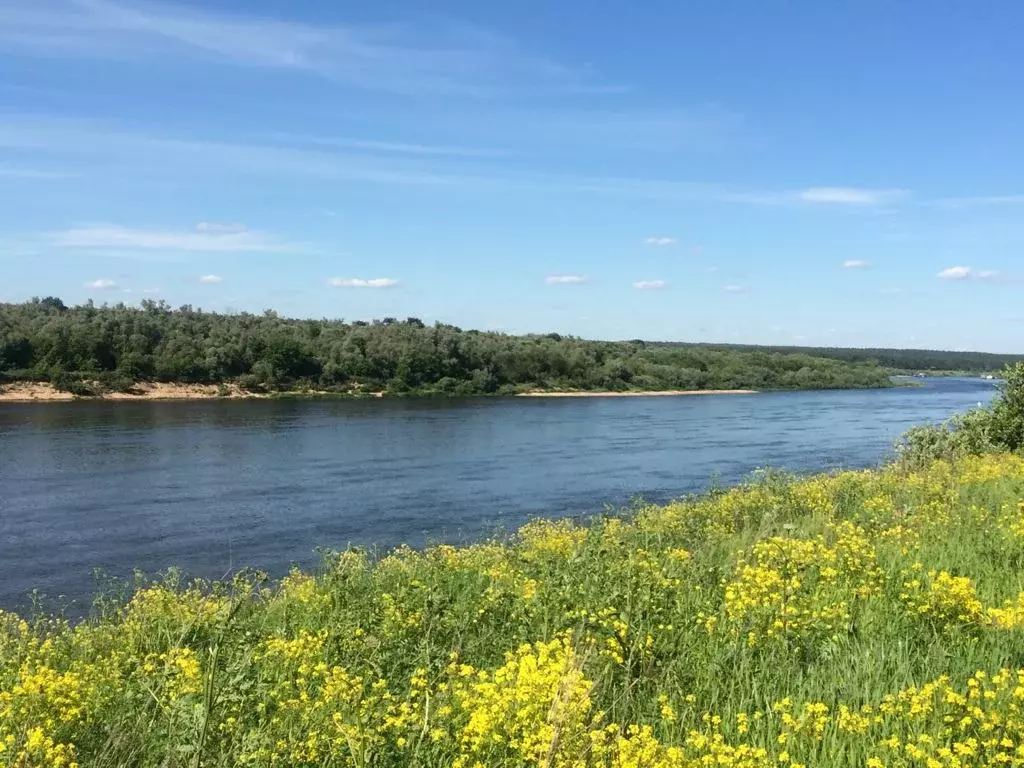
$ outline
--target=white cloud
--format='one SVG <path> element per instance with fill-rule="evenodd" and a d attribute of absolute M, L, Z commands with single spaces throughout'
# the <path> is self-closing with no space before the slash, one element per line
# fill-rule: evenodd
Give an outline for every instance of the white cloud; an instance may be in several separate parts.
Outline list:
<path fill-rule="evenodd" d="M 584 276 L 578 275 L 551 275 L 545 278 L 545 282 L 549 284 L 576 285 L 586 283 L 588 279 Z"/>
<path fill-rule="evenodd" d="M 184 231 L 136 229 L 110 224 L 99 224 L 50 233 L 48 238 L 58 246 L 72 248 L 97 248 L 171 250 L 193 252 L 258 252 L 271 253 L 296 251 L 297 246 L 281 241 L 266 233 L 248 230 L 236 231 Z"/>
<path fill-rule="evenodd" d="M 997 272 L 990 270 L 976 270 L 967 266 L 955 266 L 942 270 L 936 276 L 941 279 L 954 280 L 964 280 L 977 279 L 984 280 L 994 278 L 998 276 Z"/>
<path fill-rule="evenodd" d="M 648 245 L 657 246 L 673 246 L 678 244 L 677 238 L 671 237 L 646 237 L 643 242 Z"/>
<path fill-rule="evenodd" d="M 213 274 L 208 274 L 198 278 L 198 281 L 203 284 L 213 285 L 214 284 L 219 284 L 223 282 L 224 278 L 220 276 Z"/>
<path fill-rule="evenodd" d="M 335 277 L 328 280 L 328 285 L 333 287 L 354 288 L 389 288 L 399 286 L 399 281 L 389 278 L 378 278 L 368 279 Z"/>
<path fill-rule="evenodd" d="M 842 267 L 846 269 L 859 269 L 866 268 L 870 266 L 870 262 L 863 260 L 847 260 L 843 262 Z"/>
<path fill-rule="evenodd" d="M 156 294 L 160 292 L 160 288 L 146 288 L 142 290 L 142 293 L 147 294 Z"/>
<path fill-rule="evenodd" d="M 874 189 L 847 187 L 815 187 L 801 190 L 797 195 L 800 201 L 808 203 L 860 206 L 872 206 L 895 202 L 907 196 L 907 190 L 891 189 Z"/>
<path fill-rule="evenodd" d="M 723 290 L 730 293 L 742 293 L 746 291 L 746 287 L 741 285 L 726 285 Z"/>
<path fill-rule="evenodd" d="M 666 286 L 666 282 L 663 280 L 643 280 L 633 283 L 633 287 L 640 290 L 655 290 L 660 289 Z"/>
<path fill-rule="evenodd" d="M 109 290 L 117 287 L 117 283 L 110 279 L 104 278 L 100 278 L 95 280 L 85 283 L 84 287 L 93 290 Z"/>
<path fill-rule="evenodd" d="M 244 224 L 238 223 L 223 223 L 201 222 L 195 226 L 195 231 L 201 233 L 224 234 L 240 234 L 248 231 L 248 229 Z"/>

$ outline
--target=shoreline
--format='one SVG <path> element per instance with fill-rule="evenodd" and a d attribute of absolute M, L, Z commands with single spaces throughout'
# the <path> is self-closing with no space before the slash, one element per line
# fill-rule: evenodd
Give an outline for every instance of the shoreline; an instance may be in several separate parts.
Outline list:
<path fill-rule="evenodd" d="M 535 391 L 517 394 L 516 397 L 532 397 L 565 398 L 580 397 L 584 398 L 597 397 L 657 397 L 680 396 L 713 395 L 736 395 L 757 394 L 757 390 L 741 389 L 730 389 L 728 390 L 664 390 L 609 392 L 589 391 Z"/>
<path fill-rule="evenodd" d="M 258 400 L 296 398 L 345 398 L 358 399 L 383 398 L 384 392 L 355 392 L 345 393 L 310 390 L 302 390 L 264 393 L 243 391 L 237 384 L 211 385 L 156 383 L 137 383 L 130 392 L 112 392 L 91 396 L 78 396 L 68 392 L 55 389 L 52 384 L 44 382 L 15 382 L 0 386 L 0 404 L 60 403 L 77 401 L 88 402 L 181 402 L 215 400 Z"/>
<path fill-rule="evenodd" d="M 217 400 L 255 400 L 303 398 L 383 399 L 386 393 L 378 391 L 335 392 L 315 390 L 303 390 L 272 392 L 251 392 L 243 390 L 236 384 L 210 385 L 141 382 L 134 385 L 131 392 L 110 392 L 98 395 L 82 396 L 59 390 L 47 382 L 19 382 L 0 385 L 0 405 L 7 403 L 14 404 L 82 402 L 179 402 Z M 757 394 L 757 390 L 739 389 L 723 390 L 678 390 L 624 391 L 620 392 L 539 390 L 520 393 L 513 396 L 528 398 L 594 398 L 661 397 L 712 395 L 736 395 Z"/>

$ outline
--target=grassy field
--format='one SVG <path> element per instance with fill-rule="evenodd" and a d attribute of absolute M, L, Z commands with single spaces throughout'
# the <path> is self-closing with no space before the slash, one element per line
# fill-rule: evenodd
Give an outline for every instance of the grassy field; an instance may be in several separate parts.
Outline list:
<path fill-rule="evenodd" d="M 164 584 L 140 588 L 127 603 L 99 605 L 94 619 L 72 626 L 53 618 L 24 619 L 0 612 L 0 766 L 457 766 L 607 766 L 611 768 L 666 768 L 670 766 L 1010 766 L 1024 764 L 1024 458 L 993 454 L 913 471 L 899 467 L 795 479 L 764 473 L 742 487 L 587 525 L 539 521 L 526 526 L 509 542 L 400 551 L 375 562 L 356 550 L 330 557 L 317 577 L 296 572 L 276 585 L 249 574 L 227 584 Z"/>

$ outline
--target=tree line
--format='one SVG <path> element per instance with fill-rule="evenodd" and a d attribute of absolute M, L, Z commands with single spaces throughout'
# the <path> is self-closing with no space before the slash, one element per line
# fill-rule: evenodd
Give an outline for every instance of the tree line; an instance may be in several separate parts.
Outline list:
<path fill-rule="evenodd" d="M 872 362 L 849 362 L 801 352 L 680 345 L 593 341 L 555 334 L 521 336 L 461 329 L 447 324 L 426 325 L 417 318 L 387 318 L 373 322 L 284 318 L 271 310 L 260 314 L 218 314 L 187 306 L 175 309 L 160 301 L 143 301 L 140 306 L 66 306 L 59 298 L 50 297 L 21 303 L 0 303 L 0 378 L 48 381 L 61 388 L 89 395 L 90 388 L 125 389 L 139 381 L 215 384 L 232 382 L 252 391 L 285 391 L 302 387 L 341 392 L 364 391 L 430 394 L 509 394 L 528 390 L 795 389 L 887 386 L 887 372 Z"/>
<path fill-rule="evenodd" d="M 1024 355 L 942 350 L 822 347 L 728 345 L 722 344 L 709 344 L 708 348 L 722 350 L 755 351 L 765 351 L 784 354 L 806 354 L 853 363 L 873 363 L 900 373 L 947 371 L 971 373 L 995 373 L 1024 360 Z M 675 342 L 667 342 L 664 346 L 676 346 Z"/>

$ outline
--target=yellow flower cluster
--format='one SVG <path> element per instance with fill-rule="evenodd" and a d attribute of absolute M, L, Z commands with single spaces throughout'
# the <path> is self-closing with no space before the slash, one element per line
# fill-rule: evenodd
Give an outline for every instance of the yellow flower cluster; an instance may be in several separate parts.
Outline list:
<path fill-rule="evenodd" d="M 456 738 L 461 753 L 453 764 L 454 768 L 463 768 L 478 762 L 489 764 L 496 758 L 513 754 L 526 765 L 568 766 L 574 764 L 587 743 L 592 704 L 590 698 L 592 684 L 582 673 L 582 658 L 577 655 L 568 637 L 560 637 L 550 642 L 526 645 L 507 655 L 505 664 L 492 673 L 482 671 L 471 677 L 456 675 L 451 689 L 455 722 L 463 722 Z"/>
<path fill-rule="evenodd" d="M 930 619 L 942 626 L 951 624 L 976 625 L 983 621 L 985 614 L 982 602 L 977 596 L 974 585 L 970 578 L 961 576 L 954 576 L 946 571 L 937 571 L 933 569 L 928 571 L 926 578 L 913 578 L 903 584 L 905 591 L 900 596 L 912 614 Z"/>
<path fill-rule="evenodd" d="M 724 595 L 725 624 L 733 633 L 744 635 L 751 647 L 765 638 L 809 638 L 820 635 L 830 637 L 846 631 L 851 618 L 851 603 L 878 593 L 882 574 L 877 564 L 874 549 L 862 530 L 845 521 L 830 528 L 829 535 L 810 540 L 782 537 L 773 537 L 759 541 L 748 551 L 741 552 L 732 579 L 725 584 Z"/>

